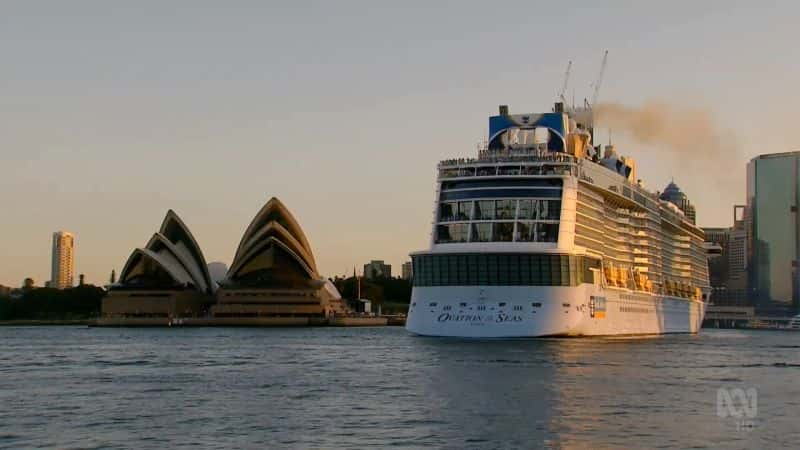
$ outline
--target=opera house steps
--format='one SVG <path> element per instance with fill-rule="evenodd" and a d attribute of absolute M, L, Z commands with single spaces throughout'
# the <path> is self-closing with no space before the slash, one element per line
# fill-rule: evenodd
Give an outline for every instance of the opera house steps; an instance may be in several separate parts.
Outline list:
<path fill-rule="evenodd" d="M 386 325 L 386 319 L 358 316 L 351 312 L 333 283 L 319 274 L 310 244 L 298 222 L 282 202 L 273 197 L 258 212 L 244 232 L 226 275 L 219 283 L 212 281 L 203 253 L 187 227 L 173 211 L 169 211 L 161 226 L 144 247 L 133 250 L 122 271 L 119 282 L 112 286 L 107 297 L 103 301 L 103 315 L 94 325 L 107 326 L 296 326 L 323 325 L 350 326 Z"/>

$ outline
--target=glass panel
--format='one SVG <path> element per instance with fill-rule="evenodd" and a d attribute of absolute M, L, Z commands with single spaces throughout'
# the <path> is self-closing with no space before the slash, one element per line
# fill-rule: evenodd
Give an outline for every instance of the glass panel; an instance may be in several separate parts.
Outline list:
<path fill-rule="evenodd" d="M 467 242 L 469 228 L 467 224 L 450 224 L 446 225 L 437 225 L 437 236 L 436 243 Z"/>
<path fill-rule="evenodd" d="M 522 179 L 510 178 L 512 179 L 476 179 L 453 181 L 444 181 L 440 184 L 443 191 L 474 188 L 508 188 L 529 187 L 534 188 L 538 187 L 545 188 L 561 188 L 563 184 L 561 179 L 526 178 Z"/>
<path fill-rule="evenodd" d="M 441 169 L 440 174 L 440 178 L 453 178 L 458 177 L 459 172 L 459 168 L 452 168 L 448 169 Z"/>
<path fill-rule="evenodd" d="M 500 166 L 498 172 L 499 175 L 519 175 L 520 173 L 520 167 L 518 166 Z"/>
<path fill-rule="evenodd" d="M 512 188 L 498 188 L 496 189 L 485 189 L 457 191 L 442 191 L 440 195 L 440 200 L 444 201 L 453 200 L 460 200 L 484 198 L 545 198 L 560 199 L 562 195 L 561 189 L 530 188 L 532 189 Z"/>
<path fill-rule="evenodd" d="M 497 200 L 495 204 L 495 211 L 497 219 L 514 219 L 516 204 L 516 200 Z"/>
<path fill-rule="evenodd" d="M 458 208 L 456 216 L 458 220 L 469 220 L 471 216 L 472 204 L 474 202 L 468 201 L 464 202 L 458 202 Z"/>
<path fill-rule="evenodd" d="M 538 200 L 534 202 L 536 202 L 537 214 L 537 218 L 541 220 L 560 220 L 561 200 Z"/>
<path fill-rule="evenodd" d="M 798 189 L 800 185 L 797 178 L 800 161 L 797 156 L 789 154 L 785 156 L 760 157 L 751 161 L 748 166 L 748 197 L 752 210 L 751 226 L 752 252 L 750 272 L 757 307 L 770 308 L 784 308 L 793 307 L 795 315 L 800 302 L 797 261 L 800 257 L 797 253 L 797 214 L 793 209 L 797 208 Z"/>
<path fill-rule="evenodd" d="M 512 241 L 513 238 L 514 224 L 513 222 L 500 222 L 498 223 L 494 223 L 494 241 Z"/>
<path fill-rule="evenodd" d="M 557 242 L 558 238 L 559 224 L 542 223 L 538 223 L 536 227 L 536 242 Z"/>
<path fill-rule="evenodd" d="M 477 176 L 492 176 L 496 175 L 496 167 L 492 166 L 493 167 L 478 167 L 477 170 Z"/>
<path fill-rule="evenodd" d="M 431 255 L 414 257 L 414 265 L 417 270 L 413 282 L 415 286 L 496 285 L 530 285 L 575 286 L 581 283 L 592 283 L 591 277 L 578 273 L 585 266 L 599 266 L 599 261 L 578 256 L 539 254 L 453 254 L 451 255 Z"/>
<path fill-rule="evenodd" d="M 539 166 L 526 166 L 522 169 L 524 170 L 524 174 L 529 175 L 540 175 L 541 173 L 541 167 Z"/>
<path fill-rule="evenodd" d="M 491 241 L 492 229 L 492 223 L 479 223 L 472 225 L 472 242 L 487 242 Z"/>
<path fill-rule="evenodd" d="M 527 199 L 519 200 L 519 214 L 518 219 L 535 219 L 535 215 L 534 200 Z"/>
<path fill-rule="evenodd" d="M 495 204 L 493 200 L 487 200 L 483 201 L 475 201 L 475 210 L 474 214 L 475 220 L 487 220 L 494 219 L 495 212 L 494 207 Z"/>
<path fill-rule="evenodd" d="M 530 222 L 517 222 L 517 235 L 515 240 L 519 242 L 535 242 L 535 224 Z"/>
<path fill-rule="evenodd" d="M 465 168 L 461 168 L 460 171 L 460 176 L 475 176 L 476 171 L 474 167 L 467 167 Z"/>
<path fill-rule="evenodd" d="M 442 202 L 440 205 L 439 220 L 443 222 L 455 220 L 455 211 L 457 207 L 457 202 Z"/>

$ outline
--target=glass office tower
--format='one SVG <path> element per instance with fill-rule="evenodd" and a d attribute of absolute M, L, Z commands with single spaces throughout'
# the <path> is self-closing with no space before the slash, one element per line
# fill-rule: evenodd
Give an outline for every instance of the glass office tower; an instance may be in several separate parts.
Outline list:
<path fill-rule="evenodd" d="M 781 153 L 762 155 L 752 159 L 747 166 L 747 199 L 749 214 L 749 287 L 757 308 L 765 312 L 784 313 L 796 313 L 800 304 L 798 273 L 797 269 L 800 240 L 800 229 L 797 216 L 798 199 L 800 195 L 800 184 L 797 179 L 800 168 L 800 152 Z"/>

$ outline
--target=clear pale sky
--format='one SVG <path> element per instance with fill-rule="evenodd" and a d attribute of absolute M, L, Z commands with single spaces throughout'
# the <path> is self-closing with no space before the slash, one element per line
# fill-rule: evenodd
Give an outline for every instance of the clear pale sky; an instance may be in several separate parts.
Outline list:
<path fill-rule="evenodd" d="M 145 244 L 169 208 L 175 209 L 196 236 L 208 261 L 230 262 L 244 228 L 271 195 L 283 200 L 305 228 L 322 272 L 328 276 L 347 273 L 371 259 L 387 259 L 398 273 L 409 252 L 429 244 L 437 160 L 472 155 L 498 104 L 509 104 L 512 112 L 550 111 L 568 61 L 574 60 L 572 83 L 578 100 L 588 95 L 604 50 L 609 49 L 609 62 L 600 98 L 634 106 L 654 99 L 685 107 L 708 108 L 725 134 L 735 170 L 723 169 L 613 136 L 621 152 L 639 160 L 639 175 L 650 189 L 661 189 L 673 177 L 697 206 L 700 226 L 723 226 L 731 222 L 731 204 L 744 202 L 744 166 L 748 158 L 761 153 L 796 150 L 800 73 L 797 2 L 608 2 L 484 2 L 438 2 L 318 1 L 269 2 L 151 1 L 121 2 L 3 1 L 0 11 L 0 283 L 17 287 L 29 275 L 40 285 L 49 278 L 51 232 L 62 229 L 76 233 L 76 268 L 89 282 L 104 283 L 112 269 L 119 271 L 133 248 Z"/>

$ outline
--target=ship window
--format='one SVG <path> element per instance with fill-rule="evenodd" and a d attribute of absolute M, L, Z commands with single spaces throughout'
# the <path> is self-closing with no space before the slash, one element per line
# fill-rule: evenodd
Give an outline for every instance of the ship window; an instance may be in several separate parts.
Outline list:
<path fill-rule="evenodd" d="M 441 222 L 454 221 L 460 221 L 469 220 L 472 207 L 472 201 L 466 201 L 464 202 L 441 202 L 440 209 L 439 219 Z"/>
<path fill-rule="evenodd" d="M 525 198 L 560 199 L 562 195 L 561 189 L 545 188 L 495 188 L 491 189 L 478 189 L 470 190 L 442 191 L 440 195 L 440 200 L 445 201 L 474 199 L 491 198 Z"/>
<path fill-rule="evenodd" d="M 559 226 L 558 224 L 546 223 L 539 223 L 536 227 L 536 242 L 557 242 L 558 238 Z"/>
<path fill-rule="evenodd" d="M 509 273 L 511 265 L 509 259 L 504 255 L 497 258 L 497 284 L 502 285 L 510 285 Z"/>
<path fill-rule="evenodd" d="M 519 242 L 535 242 L 535 224 L 528 222 L 517 222 L 517 235 L 515 240 Z"/>
<path fill-rule="evenodd" d="M 467 305 L 467 303 L 465 302 L 461 302 L 460 305 L 460 307 L 466 307 Z"/>
<path fill-rule="evenodd" d="M 554 223 L 517 222 L 517 232 L 516 241 L 521 242 L 545 242 L 552 243 L 557 242 L 558 238 L 559 224 Z"/>
<path fill-rule="evenodd" d="M 456 190 L 475 188 L 512 188 L 516 187 L 533 188 L 537 187 L 554 189 L 561 188 L 563 184 L 562 180 L 558 178 L 540 178 L 536 179 L 528 178 L 521 179 L 514 178 L 510 179 L 478 179 L 443 181 L 440 186 L 443 191 Z"/>
<path fill-rule="evenodd" d="M 439 304 L 436 302 L 430 302 L 429 305 L 429 307 L 435 307 Z"/>
<path fill-rule="evenodd" d="M 460 169 L 459 175 L 463 177 L 468 176 L 475 176 L 476 172 L 475 168 L 473 167 L 465 167 Z"/>
<path fill-rule="evenodd" d="M 489 220 L 494 219 L 495 213 L 495 205 L 494 201 L 490 200 L 483 201 L 476 201 L 475 204 L 475 213 L 474 211 L 475 220 Z"/>
<path fill-rule="evenodd" d="M 456 213 L 457 220 L 468 220 L 471 218 L 472 206 L 473 202 L 469 201 L 464 202 L 458 202 L 457 209 L 457 215 Z"/>
<path fill-rule="evenodd" d="M 521 255 L 512 254 L 508 256 L 509 261 L 508 276 L 508 283 L 512 285 L 518 285 L 523 281 L 520 277 L 521 264 L 520 260 L 523 259 Z"/>
<path fill-rule="evenodd" d="M 451 168 L 449 169 L 442 169 L 440 172 L 440 178 L 453 178 L 458 177 L 459 173 L 459 169 L 457 168 Z"/>
<path fill-rule="evenodd" d="M 499 285 L 516 286 L 576 286 L 582 283 L 592 283 L 592 278 L 588 276 L 587 267 L 599 267 L 599 260 L 587 257 L 552 254 L 518 254 L 490 253 L 488 254 L 468 254 L 426 255 L 414 257 L 415 276 L 412 281 L 415 286 Z"/>
<path fill-rule="evenodd" d="M 519 213 L 518 215 L 519 219 L 535 219 L 535 215 L 534 200 L 527 199 L 519 200 Z"/>
<path fill-rule="evenodd" d="M 457 224 L 437 225 L 436 243 L 446 243 L 467 242 L 468 238 L 469 227 L 468 224 L 456 223 Z"/>
<path fill-rule="evenodd" d="M 496 219 L 514 219 L 516 207 L 516 200 L 497 200 L 495 204 Z"/>
<path fill-rule="evenodd" d="M 536 307 L 537 308 L 542 306 L 542 303 L 538 302 L 534 302 L 530 305 L 532 305 L 532 307 Z"/>
<path fill-rule="evenodd" d="M 494 224 L 494 230 L 493 241 L 509 242 L 513 240 L 514 224 L 513 222 L 499 222 Z"/>
<path fill-rule="evenodd" d="M 520 167 L 518 166 L 501 166 L 498 170 L 498 175 L 519 175 L 520 173 Z"/>
<path fill-rule="evenodd" d="M 492 166 L 490 167 L 478 167 L 477 170 L 477 176 L 492 176 L 496 175 L 496 167 Z"/>
<path fill-rule="evenodd" d="M 443 202 L 440 204 L 440 208 L 439 221 L 450 221 L 455 220 L 455 210 L 457 206 L 457 202 Z"/>
<path fill-rule="evenodd" d="M 506 302 L 500 302 L 499 305 L 499 307 L 504 307 L 506 306 Z"/>
<path fill-rule="evenodd" d="M 471 242 L 487 242 L 491 241 L 492 231 L 492 223 L 477 223 L 472 225 L 472 235 Z"/>
<path fill-rule="evenodd" d="M 538 166 L 527 166 L 523 167 L 524 174 L 527 175 L 539 175 L 542 173 L 541 168 L 541 166 L 536 165 Z"/>
<path fill-rule="evenodd" d="M 535 200 L 537 214 L 537 218 L 541 220 L 560 220 L 561 204 L 561 200 Z"/>

